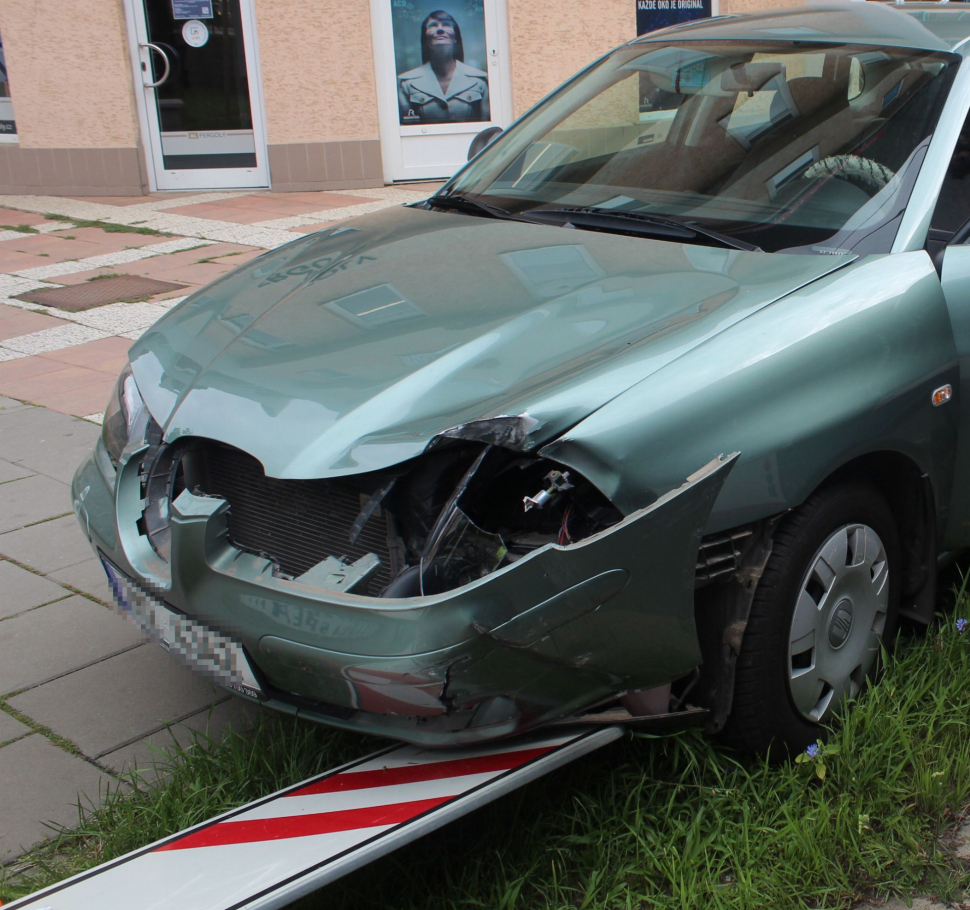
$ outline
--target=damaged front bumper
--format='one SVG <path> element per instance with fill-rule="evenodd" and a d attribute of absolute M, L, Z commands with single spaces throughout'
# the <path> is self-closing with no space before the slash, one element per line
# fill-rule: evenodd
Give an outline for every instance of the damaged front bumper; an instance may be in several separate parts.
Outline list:
<path fill-rule="evenodd" d="M 137 586 L 173 610 L 243 646 L 260 685 L 259 698 L 270 707 L 332 725 L 433 746 L 481 742 L 528 729 L 606 701 L 626 691 L 657 686 L 682 676 L 701 663 L 692 610 L 696 555 L 710 511 L 736 456 L 715 459 L 670 493 L 604 531 L 567 546 L 548 545 L 470 584 L 440 594 L 402 598 L 375 598 L 323 589 L 275 575 L 271 561 L 233 547 L 227 534 L 227 501 L 184 491 L 172 502 L 170 562 L 161 561 L 137 526 L 141 508 L 137 450 L 127 451 L 115 475 L 98 451 L 79 468 L 72 486 L 76 513 L 93 546 Z"/>

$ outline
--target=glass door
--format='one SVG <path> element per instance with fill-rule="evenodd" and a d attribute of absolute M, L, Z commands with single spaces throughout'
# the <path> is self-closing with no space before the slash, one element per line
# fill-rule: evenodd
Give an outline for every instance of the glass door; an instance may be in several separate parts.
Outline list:
<path fill-rule="evenodd" d="M 371 0 L 383 156 L 386 180 L 394 181 L 450 177 L 466 160 L 471 139 L 489 126 L 507 126 L 511 119 L 505 0 L 450 0 L 442 6 L 431 0 Z"/>
<path fill-rule="evenodd" d="M 251 0 L 133 0 L 139 70 L 144 90 L 152 162 L 158 189 L 230 188 L 268 186 L 265 137 L 258 104 L 253 104 L 253 86 L 258 86 L 253 49 Z"/>

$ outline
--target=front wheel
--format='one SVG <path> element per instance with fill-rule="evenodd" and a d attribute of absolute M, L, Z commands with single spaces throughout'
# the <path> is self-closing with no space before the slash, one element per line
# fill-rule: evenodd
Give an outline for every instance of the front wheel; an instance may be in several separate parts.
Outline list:
<path fill-rule="evenodd" d="M 892 513 L 882 495 L 867 482 L 835 484 L 816 492 L 806 503 L 788 515 L 774 534 L 772 551 L 755 594 L 736 669 L 734 700 L 724 733 L 727 740 L 748 749 L 798 752 L 820 737 L 820 726 L 831 720 L 845 700 L 856 697 L 876 670 L 882 642 L 893 634 L 899 597 L 900 561 L 898 535 Z"/>

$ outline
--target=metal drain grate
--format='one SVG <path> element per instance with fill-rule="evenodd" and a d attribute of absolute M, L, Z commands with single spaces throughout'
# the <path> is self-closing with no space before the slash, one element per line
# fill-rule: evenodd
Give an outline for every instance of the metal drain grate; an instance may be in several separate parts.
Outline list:
<path fill-rule="evenodd" d="M 136 276 L 122 275 L 122 276 L 93 280 L 73 285 L 49 289 L 43 289 L 16 295 L 17 299 L 74 312 L 80 311 L 107 304 L 125 301 L 137 300 L 165 292 L 182 289 L 187 285 Z"/>

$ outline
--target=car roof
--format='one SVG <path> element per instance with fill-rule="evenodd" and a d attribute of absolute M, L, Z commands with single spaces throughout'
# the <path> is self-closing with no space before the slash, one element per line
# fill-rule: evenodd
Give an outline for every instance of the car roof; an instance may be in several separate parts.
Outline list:
<path fill-rule="evenodd" d="M 965 8 L 963 3 L 887 3 L 831 0 L 804 6 L 769 10 L 749 14 L 720 16 L 677 25 L 641 36 L 635 43 L 677 40 L 787 40 L 811 43 L 830 43 L 835 42 L 944 51 L 952 49 L 970 35 L 970 4 Z"/>
<path fill-rule="evenodd" d="M 970 38 L 970 6 L 960 2 L 952 3 L 948 2 L 907 2 L 904 6 L 900 4 L 896 7 L 914 18 L 949 45 L 953 47 Z"/>

